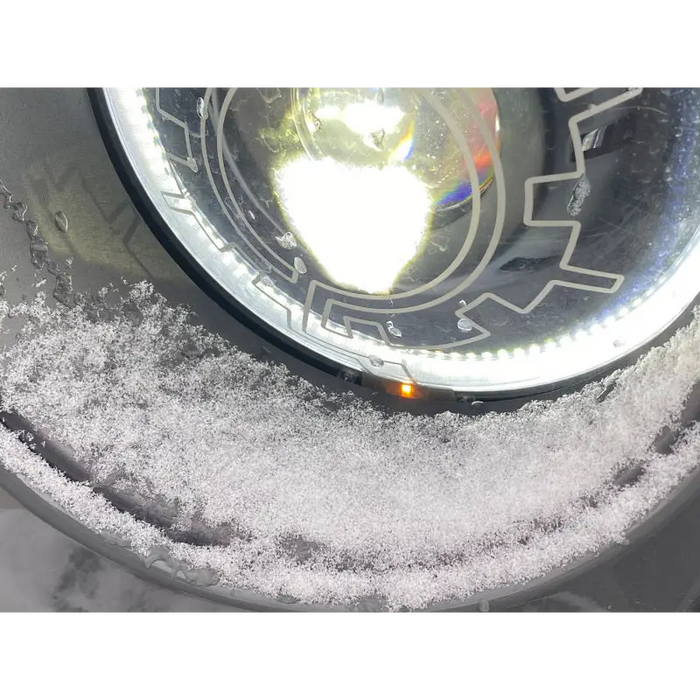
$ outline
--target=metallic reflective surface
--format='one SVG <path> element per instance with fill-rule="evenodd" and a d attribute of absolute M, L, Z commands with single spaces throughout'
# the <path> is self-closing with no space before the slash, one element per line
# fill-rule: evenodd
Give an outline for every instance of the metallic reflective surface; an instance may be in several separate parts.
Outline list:
<path fill-rule="evenodd" d="M 527 391 L 575 379 L 608 366 L 653 339 L 681 314 L 700 292 L 694 271 L 700 262 L 698 207 L 700 150 L 695 124 L 700 110 L 700 93 L 694 90 L 588 89 L 564 90 L 332 88 L 262 89 L 179 88 L 105 91 L 114 126 L 135 174 L 169 231 L 221 290 L 276 331 L 314 354 L 367 376 L 461 392 Z"/>

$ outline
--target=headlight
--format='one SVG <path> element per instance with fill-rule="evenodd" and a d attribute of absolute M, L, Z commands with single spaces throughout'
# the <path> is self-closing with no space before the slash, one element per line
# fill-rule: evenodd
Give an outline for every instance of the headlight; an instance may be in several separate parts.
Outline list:
<path fill-rule="evenodd" d="M 172 237 L 227 296 L 309 355 L 361 373 L 365 381 L 384 380 L 446 392 L 531 392 L 596 372 L 657 337 L 698 294 L 698 181 L 686 175 L 696 167 L 700 148 L 694 124 L 700 109 L 700 93 L 694 90 L 588 89 L 565 90 L 415 89 L 366 88 L 180 89 L 107 89 L 106 98 L 117 135 L 136 177 Z"/>

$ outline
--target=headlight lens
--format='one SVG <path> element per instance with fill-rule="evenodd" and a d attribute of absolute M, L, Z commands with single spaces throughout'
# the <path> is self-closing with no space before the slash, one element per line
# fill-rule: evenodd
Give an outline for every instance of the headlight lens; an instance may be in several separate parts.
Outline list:
<path fill-rule="evenodd" d="M 339 364 L 379 378 L 440 389 L 469 392 L 526 391 L 598 371 L 653 339 L 686 309 L 698 295 L 698 194 L 700 92 L 691 90 L 592 89 L 538 90 L 345 88 L 199 89 L 107 89 L 106 99 L 116 132 L 137 178 L 172 234 L 223 290 L 267 324 L 309 350 Z"/>

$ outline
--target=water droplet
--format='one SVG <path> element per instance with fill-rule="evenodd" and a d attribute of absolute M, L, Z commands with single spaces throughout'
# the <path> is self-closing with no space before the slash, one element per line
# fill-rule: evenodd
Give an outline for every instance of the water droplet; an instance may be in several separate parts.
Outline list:
<path fill-rule="evenodd" d="M 465 307 L 467 304 L 465 300 L 460 300 L 459 303 L 460 306 Z"/>
<path fill-rule="evenodd" d="M 394 326 L 393 322 L 388 320 L 386 324 L 388 332 L 393 336 L 398 338 L 402 336 L 402 331 Z"/>
<path fill-rule="evenodd" d="M 22 202 L 20 201 L 12 205 L 14 206 L 14 211 L 12 215 L 12 219 L 21 223 L 25 223 L 25 217 L 27 210 L 27 206 Z"/>
<path fill-rule="evenodd" d="M 294 257 L 294 266 L 297 271 L 301 274 L 307 274 L 307 267 L 303 259 L 299 257 Z"/>
<path fill-rule="evenodd" d="M 462 332 L 470 332 L 473 328 L 473 322 L 466 318 L 460 318 L 457 324 L 458 329 Z"/>
<path fill-rule="evenodd" d="M 384 91 L 382 88 L 378 88 L 375 98 L 377 104 L 382 105 L 384 104 L 385 94 L 384 96 Z"/>
<path fill-rule="evenodd" d="M 479 602 L 478 607 L 479 611 L 482 612 L 489 612 L 490 610 L 490 605 L 488 601 L 484 599 Z"/>
<path fill-rule="evenodd" d="M 25 221 L 25 226 L 27 233 L 30 237 L 34 237 L 38 232 L 38 224 L 33 220 L 29 219 Z"/>
<path fill-rule="evenodd" d="M 253 211 L 249 210 L 248 210 L 247 214 L 252 221 L 256 221 L 256 217 Z"/>
<path fill-rule="evenodd" d="M 56 277 L 56 286 L 53 292 L 54 298 L 61 303 L 70 308 L 74 307 L 76 304 L 73 288 L 72 279 L 70 275 L 66 273 L 58 273 Z"/>
<path fill-rule="evenodd" d="M 291 249 L 297 246 L 297 242 L 295 237 L 292 232 L 288 231 L 282 235 L 277 235 L 276 238 L 277 242 L 282 248 L 287 249 Z"/>
<path fill-rule="evenodd" d="M 204 99 L 200 97 L 200 98 L 197 99 L 196 105 L 196 109 L 197 115 L 201 118 L 205 118 L 205 106 Z"/>
<path fill-rule="evenodd" d="M 30 243 L 30 251 L 31 261 L 34 266 L 38 268 L 42 267 L 46 261 L 48 254 L 48 246 L 43 240 L 35 240 Z"/>
<path fill-rule="evenodd" d="M 616 348 L 620 348 L 624 346 L 624 341 L 620 339 L 616 339 L 613 343 L 613 346 Z"/>
<path fill-rule="evenodd" d="M 320 119 L 314 114 L 310 114 L 310 123 L 311 121 L 310 129 L 311 133 L 315 133 L 319 131 L 322 127 L 322 123 Z"/>
<path fill-rule="evenodd" d="M 484 402 L 480 400 L 475 400 L 471 402 L 471 406 L 474 407 L 478 407 L 482 406 Z"/>
<path fill-rule="evenodd" d="M 67 233 L 69 224 L 68 219 L 64 212 L 59 210 L 55 212 L 54 218 L 54 222 L 56 227 L 59 231 L 63 233 Z"/>
<path fill-rule="evenodd" d="M 193 157 L 189 157 L 187 160 L 187 164 L 191 170 L 195 173 L 199 172 L 198 171 L 198 166 L 196 161 Z"/>
<path fill-rule="evenodd" d="M 376 367 L 381 367 L 384 365 L 384 361 L 379 357 L 374 355 L 370 355 L 372 356 L 369 356 L 369 360 L 372 365 Z"/>
<path fill-rule="evenodd" d="M 385 132 L 383 128 L 379 130 L 374 132 L 370 134 L 371 139 L 374 146 L 378 149 L 382 149 L 385 136 Z"/>

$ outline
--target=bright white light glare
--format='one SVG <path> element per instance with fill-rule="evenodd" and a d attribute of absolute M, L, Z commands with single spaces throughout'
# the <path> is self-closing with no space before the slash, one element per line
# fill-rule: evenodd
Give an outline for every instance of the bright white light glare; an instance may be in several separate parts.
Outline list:
<path fill-rule="evenodd" d="M 276 172 L 277 188 L 280 204 L 296 234 L 312 252 L 330 278 L 341 285 L 370 293 L 387 292 L 402 269 L 417 253 L 426 229 L 431 208 L 431 197 L 425 185 L 404 167 L 386 167 L 382 168 L 349 166 L 328 158 L 317 160 L 301 157 L 284 165 Z"/>
<path fill-rule="evenodd" d="M 337 120 L 341 122 L 355 133 L 362 136 L 383 130 L 388 133 L 393 132 L 400 124 L 406 115 L 398 106 L 384 106 L 372 101 L 365 101 L 345 105 L 341 108 L 336 105 L 324 105 L 315 110 L 315 116 L 322 121 L 331 120 Z"/>

